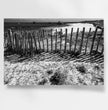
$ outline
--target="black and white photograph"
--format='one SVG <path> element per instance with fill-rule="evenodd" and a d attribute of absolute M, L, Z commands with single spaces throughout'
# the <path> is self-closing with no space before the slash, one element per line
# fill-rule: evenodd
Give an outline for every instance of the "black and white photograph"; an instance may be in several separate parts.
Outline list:
<path fill-rule="evenodd" d="M 34 19 L 30 18 L 4 18 L 4 85 L 20 86 L 49 85 L 76 85 L 80 86 L 84 85 L 89 86 L 100 85 L 104 85 L 104 20 L 96 18 L 97 19 L 90 19 L 62 18 L 38 18 Z"/>
<path fill-rule="evenodd" d="M 108 46 L 108 13 L 107 15 L 108 5 L 107 0 L 0 0 L 0 110 L 65 110 L 108 110 Z"/>

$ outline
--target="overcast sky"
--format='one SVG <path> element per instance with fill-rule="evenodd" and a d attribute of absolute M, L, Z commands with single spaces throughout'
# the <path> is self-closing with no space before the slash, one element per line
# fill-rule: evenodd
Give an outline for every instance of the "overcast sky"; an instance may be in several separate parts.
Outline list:
<path fill-rule="evenodd" d="M 43 19 L 45 18 L 35 19 L 29 19 L 25 18 L 27 19 L 22 18 L 24 19 L 21 18 L 17 19 L 19 18 L 15 19 L 11 18 L 7 19 L 8 18 L 4 19 L 4 22 L 59 22 L 57 21 L 66 22 L 74 22 L 85 21 L 89 20 L 87 21 L 94 20 L 101 20 L 99 19 L 77 19 L 79 18 L 75 19 L 76 18 L 72 19 L 68 18 L 70 19 L 61 19 L 63 18 L 56 19 L 58 18 L 54 19 L 53 18 L 51 19 L 52 18 L 48 19 L 50 18 L 45 19 L 47 18 Z"/>

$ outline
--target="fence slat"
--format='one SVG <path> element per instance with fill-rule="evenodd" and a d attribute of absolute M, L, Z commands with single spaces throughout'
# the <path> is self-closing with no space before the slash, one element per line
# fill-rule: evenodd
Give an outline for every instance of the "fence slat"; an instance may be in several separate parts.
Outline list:
<path fill-rule="evenodd" d="M 19 38 L 19 51 L 21 55 L 22 53 L 22 35 L 20 33 Z"/>
<path fill-rule="evenodd" d="M 26 36 L 25 34 L 25 40 L 26 46 L 25 51 L 26 49 L 26 55 L 28 51 L 28 34 L 29 33 L 25 32 Z"/>
<path fill-rule="evenodd" d="M 17 39 L 18 37 L 18 52 L 20 55 L 20 36 L 19 33 Z"/>
<path fill-rule="evenodd" d="M 85 28 L 83 28 L 82 35 L 80 48 L 79 53 L 81 53 L 83 42 L 85 32 Z"/>
<path fill-rule="evenodd" d="M 64 52 L 66 52 L 67 40 L 67 29 L 65 29 L 65 41 Z"/>
<path fill-rule="evenodd" d="M 21 33 L 19 33 L 19 38 L 18 36 L 19 40 L 19 53 L 21 53 L 21 52 L 22 48 L 21 50 L 22 45 L 22 41 L 21 36 L 22 38 Z"/>
<path fill-rule="evenodd" d="M 46 38 L 47 42 L 47 53 L 49 50 L 49 46 L 48 41 L 48 37 Z"/>
<path fill-rule="evenodd" d="M 24 38 L 25 42 L 24 40 L 25 45 L 24 46 L 24 50 L 25 52 L 24 53 L 26 54 L 26 46 L 27 48 L 26 41 L 26 30 L 24 33 Z"/>
<path fill-rule="evenodd" d="M 21 34 L 19 34 L 19 53 L 21 53 Z"/>
<path fill-rule="evenodd" d="M 60 31 L 60 52 L 62 49 L 62 28 Z"/>
<path fill-rule="evenodd" d="M 32 34 L 34 41 L 35 49 L 37 52 L 37 45 L 35 35 L 35 33 L 33 33 L 33 36 Z"/>
<path fill-rule="evenodd" d="M 57 51 L 57 28 L 56 30 L 56 34 L 55 45 L 55 51 Z"/>
<path fill-rule="evenodd" d="M 20 43 L 19 39 L 19 35 L 17 33 L 17 42 L 18 52 L 19 54 L 19 47 L 20 49 L 19 45 L 19 41 Z"/>
<path fill-rule="evenodd" d="M 25 32 L 26 36 L 25 37 L 26 48 L 25 46 L 26 51 L 26 55 L 28 51 L 28 34 L 29 33 Z"/>
<path fill-rule="evenodd" d="M 24 50 L 25 42 L 25 36 L 23 32 L 23 48 L 22 46 L 23 50 L 23 53 L 25 53 L 25 48 Z"/>
<path fill-rule="evenodd" d="M 102 29 L 98 40 L 97 45 L 96 52 L 98 52 L 98 50 L 101 37 L 102 39 L 103 33 L 103 29 Z"/>
<path fill-rule="evenodd" d="M 38 41 L 39 47 L 39 52 L 41 49 L 41 44 L 40 43 L 39 32 L 37 36 L 38 37 Z"/>
<path fill-rule="evenodd" d="M 17 34 L 15 32 L 15 51 L 17 52 L 18 51 L 17 42 Z"/>
<path fill-rule="evenodd" d="M 71 30 L 70 42 L 70 49 L 69 49 L 71 53 L 72 40 L 73 32 L 73 27 Z"/>
<path fill-rule="evenodd" d="M 94 43 L 96 36 L 98 27 L 97 26 L 93 36 L 91 48 L 90 53 L 91 54 L 93 49 Z"/>
<path fill-rule="evenodd" d="M 102 53 L 103 55 L 104 49 L 104 45 L 102 45 L 101 55 Z"/>
<path fill-rule="evenodd" d="M 12 33 L 11 29 L 8 30 L 9 40 L 9 45 L 12 50 Z"/>
<path fill-rule="evenodd" d="M 24 38 L 23 43 L 23 53 L 25 54 L 26 53 L 25 50 L 25 44 L 26 46 L 25 38 L 26 40 L 25 35 L 25 31 L 24 33 L 23 40 Z"/>
<path fill-rule="evenodd" d="M 31 54 L 33 54 L 33 38 L 32 33 L 30 33 L 31 37 L 30 35 L 31 39 Z"/>
<path fill-rule="evenodd" d="M 15 37 L 14 33 L 12 34 L 13 40 L 13 51 L 15 51 L 15 45 L 14 41 Z"/>
<path fill-rule="evenodd" d="M 87 39 L 85 47 L 85 53 L 86 55 L 87 51 L 88 39 L 90 35 L 91 31 L 91 29 L 90 27 L 87 37 Z"/>
<path fill-rule="evenodd" d="M 51 53 L 53 50 L 53 44 L 52 33 L 52 28 L 51 30 Z"/>
<path fill-rule="evenodd" d="M 43 48 L 43 52 L 45 50 L 44 47 L 44 30 L 42 30 L 42 40 Z"/>
<path fill-rule="evenodd" d="M 17 41 L 18 53 L 19 55 L 20 45 L 20 38 L 18 34 L 17 35 Z"/>
<path fill-rule="evenodd" d="M 28 33 L 28 49 L 29 47 L 28 52 L 30 52 L 30 33 Z"/>
<path fill-rule="evenodd" d="M 74 54 L 76 50 L 76 49 L 78 36 L 79 32 L 79 28 L 77 28 L 76 38 L 75 42 L 76 40 L 74 48 Z"/>
<path fill-rule="evenodd" d="M 21 44 L 21 51 L 23 55 L 24 53 L 24 35 L 22 33 L 21 39 L 22 37 Z"/>
<path fill-rule="evenodd" d="M 28 33 L 28 41 L 29 51 L 30 53 L 30 44 L 31 46 L 30 41 L 30 33 Z"/>

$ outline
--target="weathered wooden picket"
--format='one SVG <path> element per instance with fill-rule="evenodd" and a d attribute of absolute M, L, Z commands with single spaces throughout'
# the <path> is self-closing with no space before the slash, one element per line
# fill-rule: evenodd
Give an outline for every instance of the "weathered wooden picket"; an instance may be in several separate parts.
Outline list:
<path fill-rule="evenodd" d="M 104 44 L 103 37 L 103 33 L 104 29 L 100 27 L 97 26 L 95 31 L 93 32 L 91 32 L 91 28 L 90 27 L 89 32 L 85 32 L 85 28 L 80 32 L 78 27 L 76 32 L 77 33 L 73 32 L 73 27 L 71 30 L 71 34 L 68 34 L 68 29 L 65 29 L 65 34 L 63 34 L 62 29 L 61 29 L 58 33 L 57 28 L 53 34 L 53 30 L 49 31 L 50 32 L 46 34 L 46 30 L 41 30 L 37 33 L 34 32 L 36 31 L 30 32 L 23 31 L 19 32 L 12 32 L 11 28 L 6 34 L 5 32 L 4 39 L 4 46 L 6 51 L 10 51 L 14 53 L 25 55 L 30 53 L 30 54 L 42 52 L 57 52 L 68 53 L 66 52 L 73 54 L 87 54 L 98 53 L 103 54 L 104 48 L 103 42 Z M 102 31 L 98 32 L 98 30 L 99 29 Z"/>

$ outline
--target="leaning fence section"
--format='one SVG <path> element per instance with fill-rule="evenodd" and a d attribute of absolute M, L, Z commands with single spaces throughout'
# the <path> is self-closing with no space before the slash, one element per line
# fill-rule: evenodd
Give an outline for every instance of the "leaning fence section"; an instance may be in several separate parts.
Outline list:
<path fill-rule="evenodd" d="M 91 27 L 88 32 L 86 32 L 84 27 L 81 32 L 79 28 L 78 27 L 75 33 L 73 30 L 73 28 L 72 28 L 70 33 L 68 33 L 68 29 L 64 29 L 66 30 L 64 32 L 62 29 L 60 30 L 55 29 L 57 30 L 50 29 L 52 30 L 47 30 L 29 31 L 15 31 L 15 32 L 10 29 L 5 33 L 4 34 L 4 46 L 6 51 L 12 51 L 12 52 L 25 55 L 26 54 L 31 54 L 41 52 L 57 52 L 68 53 L 66 52 L 73 54 L 87 54 L 98 53 L 103 54 L 104 50 L 104 46 L 103 33 L 104 29 L 100 27 L 97 26 L 95 30 L 96 31 L 92 31 Z"/>

